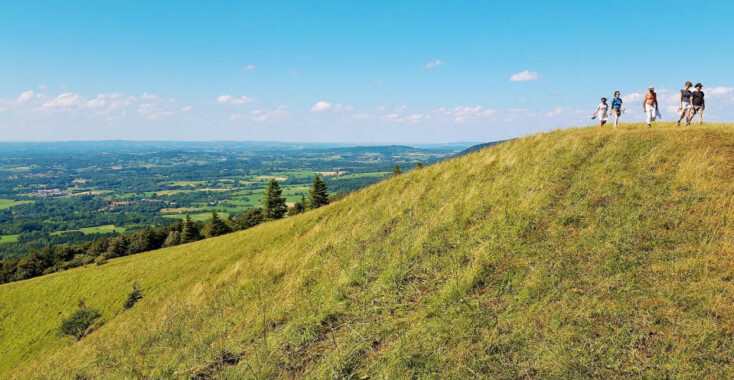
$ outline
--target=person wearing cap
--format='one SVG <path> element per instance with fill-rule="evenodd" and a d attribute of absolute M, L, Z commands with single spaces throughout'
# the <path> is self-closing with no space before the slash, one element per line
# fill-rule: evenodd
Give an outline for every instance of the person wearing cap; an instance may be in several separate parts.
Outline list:
<path fill-rule="evenodd" d="M 659 115 L 658 108 L 658 102 L 654 87 L 650 85 L 648 93 L 645 94 L 643 101 L 643 111 L 646 115 L 646 120 L 648 127 L 652 127 L 652 122 L 656 120 Z"/>
<path fill-rule="evenodd" d="M 680 126 L 680 122 L 685 118 L 687 119 L 686 127 L 690 125 L 691 116 L 690 113 L 692 108 L 691 101 L 692 92 L 690 90 L 692 83 L 688 80 L 684 85 L 684 89 L 680 90 L 679 97 L 679 110 L 680 116 L 676 126 Z"/>
<path fill-rule="evenodd" d="M 618 126 L 619 119 L 624 109 L 623 101 L 620 96 L 620 91 L 615 91 L 611 104 L 612 109 L 612 113 L 615 117 L 614 128 Z"/>
<path fill-rule="evenodd" d="M 704 92 L 702 91 L 702 87 L 703 87 L 701 83 L 697 83 L 691 96 L 692 104 L 692 109 L 689 114 L 688 121 L 688 125 L 689 125 L 694 116 L 697 114 L 699 115 L 699 123 L 702 124 L 703 122 L 703 112 L 705 108 Z"/>

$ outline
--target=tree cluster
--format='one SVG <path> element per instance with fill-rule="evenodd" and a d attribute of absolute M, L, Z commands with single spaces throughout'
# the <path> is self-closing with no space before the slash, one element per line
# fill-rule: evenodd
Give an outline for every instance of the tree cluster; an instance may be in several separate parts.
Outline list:
<path fill-rule="evenodd" d="M 292 207 L 288 208 L 280 186 L 276 180 L 270 180 L 263 202 L 263 209 L 252 209 L 240 214 L 235 218 L 221 219 L 215 211 L 206 223 L 194 222 L 188 214 L 183 221 L 159 228 L 147 228 L 127 234 L 102 238 L 89 242 L 45 247 L 39 250 L 33 250 L 29 255 L 22 258 L 3 260 L 0 266 L 0 283 L 17 281 L 93 263 L 103 265 L 110 259 L 192 242 L 207 238 L 219 236 L 235 231 L 251 228 L 265 221 L 278 219 L 327 205 L 330 200 L 326 185 L 320 177 L 316 176 L 313 181 L 308 200 L 304 197 Z"/>

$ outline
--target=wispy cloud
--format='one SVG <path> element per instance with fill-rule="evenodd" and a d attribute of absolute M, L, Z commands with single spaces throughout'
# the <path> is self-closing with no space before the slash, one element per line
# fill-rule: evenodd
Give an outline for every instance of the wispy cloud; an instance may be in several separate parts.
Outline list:
<path fill-rule="evenodd" d="M 256 69 L 256 66 L 252 64 L 250 64 L 245 66 L 241 69 L 244 71 L 252 71 Z"/>
<path fill-rule="evenodd" d="M 325 101 L 318 101 L 311 109 L 312 112 L 324 112 L 329 110 L 332 109 L 332 103 Z"/>
<path fill-rule="evenodd" d="M 526 70 L 512 75 L 511 74 L 510 81 L 518 82 L 533 81 L 539 79 L 541 76 L 541 74 L 537 72 L 533 72 Z"/>
<path fill-rule="evenodd" d="M 57 109 L 61 110 L 73 108 L 78 106 L 82 104 L 84 100 L 80 95 L 73 93 L 63 93 L 48 101 L 43 103 L 43 108 L 53 109 Z"/>
<path fill-rule="evenodd" d="M 425 65 L 425 69 L 430 69 L 435 68 L 435 67 L 444 65 L 444 62 L 439 59 L 434 60 L 436 61 L 429 62 Z"/>
<path fill-rule="evenodd" d="M 230 96 L 232 95 L 221 95 L 217 97 L 216 102 L 223 104 L 238 105 L 240 105 L 252 102 L 253 99 L 250 98 L 246 96 L 236 97 Z"/>
<path fill-rule="evenodd" d="M 309 110 L 316 113 L 330 111 L 348 111 L 353 109 L 354 107 L 350 105 L 337 104 L 333 104 L 329 102 L 325 101 L 319 101 Z"/>
<path fill-rule="evenodd" d="M 458 106 L 453 108 L 441 107 L 435 110 L 434 113 L 442 116 L 451 118 L 455 123 L 466 123 L 481 118 L 488 117 L 494 114 L 496 111 L 491 109 L 487 109 L 481 106 Z"/>

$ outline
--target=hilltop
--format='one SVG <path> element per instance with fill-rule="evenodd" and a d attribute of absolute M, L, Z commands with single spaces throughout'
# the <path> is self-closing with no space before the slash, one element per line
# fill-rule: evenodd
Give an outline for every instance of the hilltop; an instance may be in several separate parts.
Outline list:
<path fill-rule="evenodd" d="M 89 266 L 0 286 L 0 378 L 332 378 L 484 377 L 507 378 L 646 378 L 685 377 L 723 378 L 734 372 L 734 125 L 677 128 L 661 122 L 651 129 L 633 123 L 617 129 L 593 127 L 561 130 L 513 140 L 388 179 L 326 207 L 217 238 L 112 260 L 101 266 Z M 103 324 L 81 341 L 57 335 L 60 322 L 75 310 L 79 299 L 101 312 Z M 128 311 L 122 307 L 134 281 L 140 285 L 144 298 Z"/>

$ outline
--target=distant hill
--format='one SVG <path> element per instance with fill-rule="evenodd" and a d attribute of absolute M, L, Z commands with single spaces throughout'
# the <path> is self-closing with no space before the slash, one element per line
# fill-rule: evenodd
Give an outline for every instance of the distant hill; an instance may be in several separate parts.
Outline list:
<path fill-rule="evenodd" d="M 488 147 L 507 141 L 508 140 L 502 140 L 498 141 L 490 142 L 478 144 L 465 149 L 459 153 L 458 154 L 458 155 L 462 155 L 475 152 L 485 148 Z"/>
<path fill-rule="evenodd" d="M 353 379 L 442 378 L 575 378 L 729 378 L 734 369 L 734 125 L 675 128 L 672 123 L 658 123 L 651 129 L 639 124 L 623 124 L 618 129 L 593 127 L 550 132 L 513 140 L 388 179 L 326 207 L 236 233 L 0 286 L 0 378 L 191 378 L 195 379 L 286 378 Z M 80 300 L 101 313 L 102 325 L 80 341 L 57 334 L 61 321 L 75 311 Z M 134 282 L 138 284 L 144 297 L 129 310 L 122 309 Z"/>

